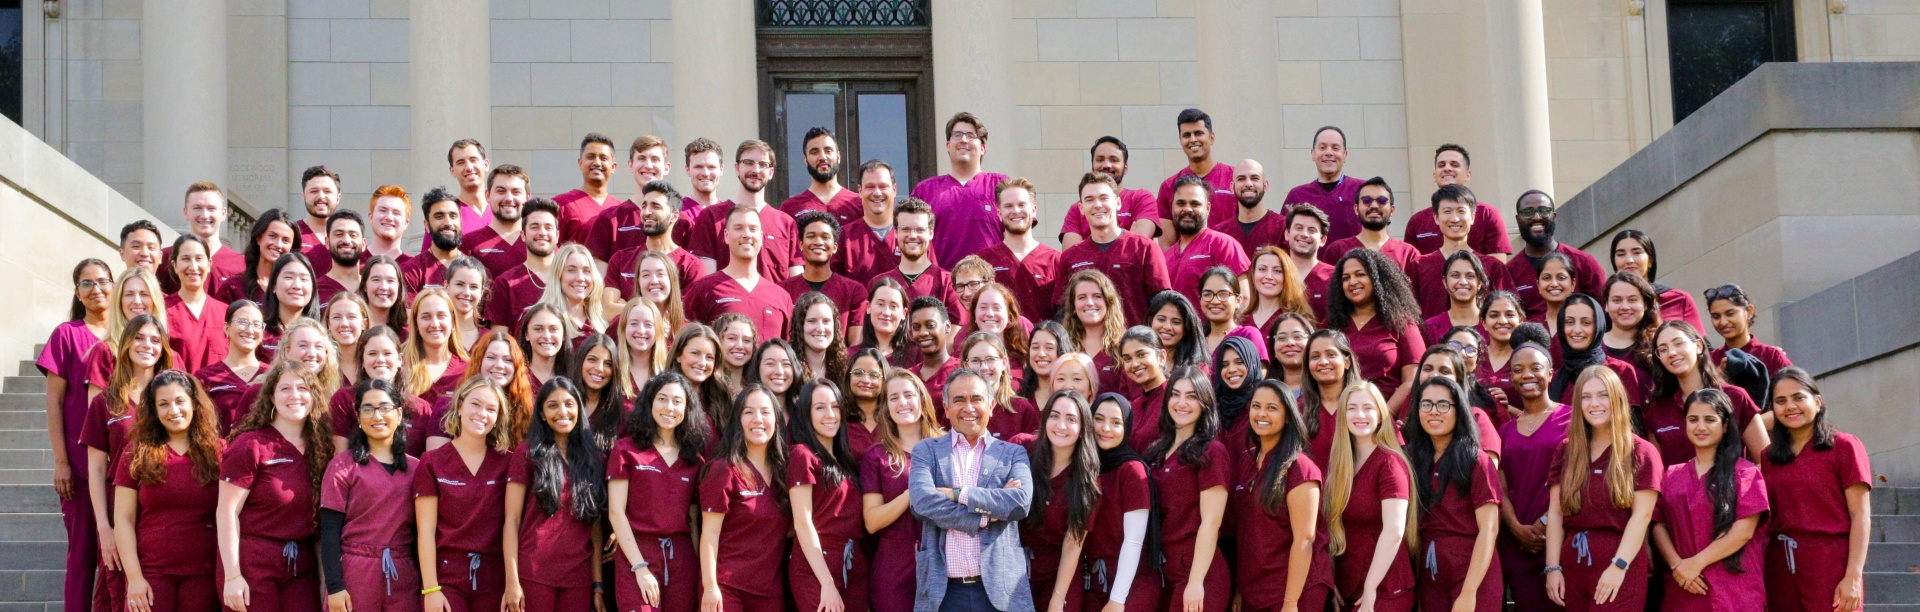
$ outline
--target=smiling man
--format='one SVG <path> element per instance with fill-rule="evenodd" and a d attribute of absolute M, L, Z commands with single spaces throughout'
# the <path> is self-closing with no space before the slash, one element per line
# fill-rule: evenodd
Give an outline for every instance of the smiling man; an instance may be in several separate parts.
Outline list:
<path fill-rule="evenodd" d="M 842 159 L 835 135 L 831 129 L 823 126 L 817 126 L 808 130 L 803 140 L 804 157 L 802 161 L 812 181 L 808 189 L 790 197 L 779 206 L 782 211 L 796 218 L 806 211 L 819 210 L 832 214 L 839 223 L 846 224 L 862 215 L 861 195 L 857 192 L 843 188 L 839 182 Z"/>
<path fill-rule="evenodd" d="M 709 323 L 728 313 L 737 313 L 748 318 L 763 337 L 785 337 L 794 300 L 776 281 L 760 274 L 764 237 L 762 222 L 765 211 L 757 211 L 748 205 L 738 204 L 727 209 L 725 239 L 727 246 L 727 265 L 689 285 L 683 301 L 688 320 Z"/>
<path fill-rule="evenodd" d="M 1409 281 L 1424 318 L 1431 318 L 1447 312 L 1451 305 L 1449 284 L 1454 283 L 1446 262 L 1455 252 L 1466 250 L 1479 262 L 1486 276 L 1481 293 L 1510 287 L 1504 264 L 1492 256 L 1474 252 L 1470 244 L 1475 221 L 1475 208 L 1480 206 L 1471 190 L 1462 185 L 1454 184 L 1441 187 L 1431 196 L 1430 217 L 1434 219 L 1443 239 L 1442 244 L 1432 252 L 1418 256 L 1409 275 Z"/>
<path fill-rule="evenodd" d="M 909 196 L 895 207 L 893 224 L 899 247 L 899 262 L 896 267 L 880 274 L 866 285 L 869 292 L 881 278 L 892 278 L 904 288 L 908 301 L 923 296 L 933 297 L 945 305 L 947 310 L 947 319 L 964 327 L 968 318 L 955 290 L 951 273 L 935 265 L 930 256 L 936 233 L 935 217 L 929 204 Z"/>
<path fill-rule="evenodd" d="M 338 293 L 356 291 L 361 284 L 362 272 L 360 265 L 363 260 L 365 244 L 364 238 L 365 220 L 358 212 L 342 209 L 330 215 L 326 225 L 327 234 L 325 247 L 332 265 L 329 270 L 315 279 L 315 292 L 314 299 L 318 305 L 316 312 L 322 312 Z"/>
<path fill-rule="evenodd" d="M 1212 150 L 1215 140 L 1212 121 L 1208 114 L 1196 108 L 1189 108 L 1180 112 L 1176 119 L 1180 145 L 1188 161 L 1188 165 L 1163 181 L 1158 192 L 1160 239 L 1163 246 L 1174 242 L 1173 200 L 1176 185 L 1180 179 L 1189 176 L 1201 177 L 1211 188 L 1208 197 L 1213 207 L 1223 211 L 1232 209 L 1234 198 L 1232 190 L 1232 168 L 1212 160 Z M 1207 217 L 1203 226 L 1211 226 L 1215 220 Z"/>
<path fill-rule="evenodd" d="M 1290 207 L 1286 215 L 1287 228 L 1283 246 L 1293 263 L 1295 270 L 1301 275 L 1309 303 L 1314 310 L 1315 320 L 1324 320 L 1328 289 L 1333 273 L 1333 266 L 1317 257 L 1325 242 L 1324 232 L 1328 225 L 1328 216 L 1312 204 L 1298 204 Z"/>
<path fill-rule="evenodd" d="M 1285 200 L 1286 204 L 1309 203 L 1329 214 L 1330 226 L 1326 236 L 1330 243 L 1359 234 L 1362 228 L 1361 221 L 1353 211 L 1362 185 L 1361 180 L 1343 174 L 1348 155 L 1347 141 L 1343 130 L 1336 126 L 1324 126 L 1317 129 L 1309 152 L 1316 171 L 1316 180 L 1291 188 Z"/>
<path fill-rule="evenodd" d="M 413 258 L 413 254 L 404 252 L 402 242 L 410 224 L 411 205 L 406 191 L 397 185 L 385 185 L 376 189 L 370 198 L 368 207 L 367 248 L 368 257 L 385 256 L 392 258 L 398 263 L 404 263 Z M 430 246 L 430 240 L 422 242 Z"/>
<path fill-rule="evenodd" d="M 1362 232 L 1343 238 L 1328 236 L 1329 242 L 1320 252 L 1320 260 L 1331 265 L 1354 248 L 1368 248 L 1381 252 L 1402 269 L 1411 273 L 1413 262 L 1420 254 L 1411 245 L 1390 236 L 1386 231 L 1391 224 L 1394 211 L 1394 203 L 1392 189 L 1382 177 L 1373 177 L 1359 186 L 1357 194 L 1347 212 L 1359 219 Z M 1337 221 L 1330 221 L 1329 228 L 1337 227 Z M 1334 211 L 1326 211 L 1330 218 L 1334 218 Z"/>
<path fill-rule="evenodd" d="M 1033 182 L 1016 176 L 1002 182 L 996 194 L 1004 237 L 1002 243 L 980 251 L 978 255 L 992 267 L 995 281 L 1007 287 L 1013 294 L 1021 311 L 1031 321 L 1053 319 L 1056 310 L 1057 268 L 1060 252 L 1039 242 L 1033 235 L 1038 213 Z M 1146 223 L 1152 224 L 1152 219 L 1141 219 Z M 1078 215 L 1078 206 L 1071 209 Z M 1151 196 L 1146 199 L 1151 206 Z"/>
<path fill-rule="evenodd" d="M 832 264 L 838 252 L 843 229 L 833 215 L 821 210 L 810 210 L 800 214 L 795 221 L 801 235 L 801 254 L 804 264 L 803 272 L 789 278 L 781 284 L 796 302 L 807 292 L 822 292 L 838 306 L 841 330 L 849 330 L 859 313 L 865 306 L 867 292 L 865 285 L 833 271 Z"/>
<path fill-rule="evenodd" d="M 1058 261 L 1054 279 L 1065 279 L 1081 269 L 1095 268 L 1113 280 L 1128 326 L 1144 322 L 1148 297 L 1172 287 L 1164 252 L 1153 241 L 1124 230 L 1117 225 L 1118 185 L 1111 176 L 1100 173 L 1086 173 L 1079 183 L 1080 207 L 1088 222 L 1091 234 L 1088 239 L 1063 251 Z"/>
<path fill-rule="evenodd" d="M 1180 178 L 1175 187 L 1173 209 L 1174 240 L 1163 252 L 1173 288 L 1196 306 L 1201 304 L 1198 284 L 1202 273 L 1215 266 L 1226 266 L 1237 277 L 1250 268 L 1250 259 L 1241 245 L 1225 233 L 1206 227 L 1209 216 L 1211 185 L 1197 176 Z"/>
<path fill-rule="evenodd" d="M 1558 252 L 1570 258 L 1574 269 L 1570 271 L 1577 292 L 1592 296 L 1601 296 L 1604 286 L 1604 276 L 1599 262 L 1591 255 L 1573 246 L 1558 241 L 1555 237 L 1555 222 L 1557 215 L 1557 205 L 1551 196 L 1541 190 L 1529 190 L 1518 198 L 1516 205 L 1516 222 L 1524 248 L 1505 267 L 1509 282 L 1530 319 L 1544 315 L 1547 303 L 1538 290 L 1539 271 L 1549 253 Z"/>
<path fill-rule="evenodd" d="M 200 181 L 188 186 L 182 211 L 190 232 L 207 243 L 210 267 L 205 284 L 209 291 L 226 283 L 228 278 L 245 273 L 245 259 L 243 253 L 221 243 L 221 232 L 225 228 L 229 215 L 226 199 L 220 187 L 209 181 Z M 169 246 L 161 249 L 157 274 L 163 293 L 172 294 L 179 290 L 179 283 L 169 262 L 173 261 L 173 248 Z"/>
<path fill-rule="evenodd" d="M 490 174 L 491 166 L 485 147 L 476 139 L 466 138 L 454 142 L 450 147 L 447 154 L 450 175 L 460 189 L 458 200 L 461 204 L 462 232 L 466 234 L 477 231 L 489 222 L 488 209 L 488 195 L 484 193 L 485 183 Z"/>
<path fill-rule="evenodd" d="M 430 247 L 426 254 L 416 257 L 401 265 L 402 281 L 407 289 L 406 295 L 415 295 L 424 288 L 441 286 L 447 263 L 462 255 L 463 236 L 460 232 L 459 202 L 444 188 L 436 187 L 423 197 L 423 212 L 426 218 Z"/>
<path fill-rule="evenodd" d="M 1236 205 L 1234 217 L 1218 219 L 1212 227 L 1237 241 L 1249 258 L 1261 247 L 1279 245 L 1284 241 L 1287 225 L 1283 215 L 1264 206 L 1264 196 L 1270 186 L 1263 166 L 1254 159 L 1244 159 L 1234 166 L 1232 189 Z"/>
<path fill-rule="evenodd" d="M 899 265 L 900 253 L 894 222 L 896 187 L 894 171 L 884 160 L 874 159 L 863 163 L 859 171 L 861 216 L 850 223 L 842 223 L 842 239 L 832 264 L 834 271 L 864 286 L 875 277 Z"/>
<path fill-rule="evenodd" d="M 485 317 L 495 330 L 517 331 L 522 313 L 540 299 L 551 279 L 552 257 L 559 244 L 558 220 L 559 212 L 551 200 L 536 198 L 525 203 L 521 208 L 521 238 L 525 248 L 523 262 L 493 279 L 491 285 L 492 296 L 488 298 L 485 308 Z"/>
<path fill-rule="evenodd" d="M 1120 195 L 1121 203 L 1116 212 L 1119 226 L 1152 240 L 1159 232 L 1160 209 L 1154 193 L 1143 189 L 1123 189 Z M 1116 183 L 1124 184 L 1130 152 L 1124 142 L 1108 134 L 1096 140 L 1090 151 L 1093 172 L 1105 173 L 1114 176 Z M 1085 218 L 1076 207 L 1070 207 L 1064 218 L 1059 236 L 1061 248 L 1067 248 L 1085 239 L 1089 231 Z"/>
<path fill-rule="evenodd" d="M 341 195 L 341 177 L 322 164 L 307 168 L 302 174 L 301 194 L 307 217 L 296 222 L 295 229 L 300 235 L 301 244 L 307 247 L 322 244 L 320 233 L 324 231 L 326 220 L 339 206 Z"/>
<path fill-rule="evenodd" d="M 674 241 L 671 232 L 681 214 L 673 203 L 681 200 L 680 195 L 664 179 L 646 183 L 634 204 L 639 213 L 638 228 L 647 241 L 638 245 L 619 251 L 605 267 L 605 286 L 618 292 L 622 299 L 631 299 L 635 291 L 639 260 L 647 252 L 656 252 L 667 256 L 677 269 L 679 286 L 684 288 L 705 275 L 705 266 L 699 259 Z"/>
<path fill-rule="evenodd" d="M 468 253 L 480 260 L 491 276 L 496 278 L 522 262 L 525 257 L 525 246 L 521 238 L 522 207 L 528 199 L 531 186 L 529 177 L 521 167 L 510 164 L 503 164 L 488 172 L 485 182 L 491 220 L 487 225 L 478 230 L 465 233 L 462 240 Z"/>
<path fill-rule="evenodd" d="M 922 180 L 911 192 L 912 197 L 927 202 L 940 221 L 933 249 L 935 262 L 943 266 L 950 266 L 1002 239 L 994 194 L 997 185 L 1008 177 L 1003 174 L 984 172 L 984 157 L 987 152 L 988 132 L 983 122 L 971 113 L 961 111 L 948 120 L 945 129 L 945 146 L 949 160 L 950 173 Z"/>
<path fill-rule="evenodd" d="M 908 306 L 909 339 L 919 351 L 919 366 L 912 371 L 920 377 L 935 401 L 936 413 L 944 415 L 940 411 L 944 408 L 943 393 L 948 377 L 964 365 L 961 359 L 952 355 L 951 341 L 954 330 L 947 315 L 944 304 L 938 299 L 931 296 L 920 296 L 911 299 Z"/>
<path fill-rule="evenodd" d="M 962 367 L 948 375 L 941 395 L 952 430 L 945 435 L 920 441 L 912 450 L 908 486 L 911 511 L 921 520 L 920 550 L 935 552 L 921 556 L 920 575 L 934 578 L 917 590 L 914 610 L 921 612 L 944 610 L 1031 612 L 1035 607 L 1030 591 L 1025 549 L 1021 545 L 1018 525 L 1031 508 L 1034 477 L 1025 447 L 994 438 L 988 431 L 994 403 L 992 385 L 980 371 Z"/>
<path fill-rule="evenodd" d="M 594 219 L 604 212 L 610 203 L 610 183 L 618 167 L 611 138 L 594 131 L 584 136 L 580 144 L 577 162 L 582 178 L 582 186 L 554 197 L 553 201 L 561 210 L 560 224 L 562 241 L 585 244 Z"/>
<path fill-rule="evenodd" d="M 648 240 L 642 229 L 642 214 L 638 205 L 646 185 L 654 181 L 666 180 L 671 169 L 666 142 L 658 136 L 644 135 L 635 139 L 629 146 L 628 166 L 634 181 L 634 194 L 632 198 L 609 207 L 593 220 L 583 244 L 602 267 L 621 251 L 642 245 Z"/>
<path fill-rule="evenodd" d="M 1468 245 L 1477 253 L 1491 256 L 1503 262 L 1508 262 L 1513 250 L 1507 235 L 1507 228 L 1498 211 L 1483 202 L 1476 202 L 1472 215 L 1472 231 Z M 1433 177 L 1437 188 L 1451 185 L 1468 186 L 1472 177 L 1470 156 L 1465 148 L 1455 144 L 1441 144 L 1435 151 Z M 1430 253 L 1440 248 L 1443 238 L 1441 230 L 1431 210 L 1419 210 L 1410 218 L 1404 231 L 1405 240 L 1422 253 Z"/>
<path fill-rule="evenodd" d="M 719 269 L 728 258 L 731 249 L 723 232 L 731 230 L 731 210 L 744 207 L 758 213 L 764 248 L 757 248 L 760 275 L 779 283 L 798 271 L 796 230 L 791 216 L 766 203 L 765 190 L 771 178 L 776 158 L 772 147 L 764 141 L 751 139 L 741 143 L 736 150 L 735 163 L 740 188 L 730 206 L 714 206 L 704 209 L 691 228 L 687 249 L 705 262 L 709 272 Z"/>

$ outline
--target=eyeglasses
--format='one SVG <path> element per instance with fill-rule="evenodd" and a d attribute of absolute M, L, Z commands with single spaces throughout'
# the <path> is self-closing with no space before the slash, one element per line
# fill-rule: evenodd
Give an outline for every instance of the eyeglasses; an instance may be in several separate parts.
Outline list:
<path fill-rule="evenodd" d="M 880 379 L 883 375 L 883 371 L 859 369 L 851 369 L 848 375 L 852 378 L 867 379 Z"/>
<path fill-rule="evenodd" d="M 954 287 L 957 292 L 969 292 L 978 290 L 986 285 L 988 281 L 982 280 L 956 283 Z"/>
<path fill-rule="evenodd" d="M 767 162 L 760 162 L 743 160 L 737 162 L 738 165 L 750 168 L 766 169 L 770 169 L 774 167 L 774 164 Z"/>
<path fill-rule="evenodd" d="M 233 326 L 239 329 L 244 330 L 259 331 L 264 329 L 264 322 L 255 320 L 237 319 L 229 323 Z"/>
<path fill-rule="evenodd" d="M 361 416 L 371 416 L 381 414 L 390 414 L 398 411 L 400 407 L 390 402 L 379 404 L 364 404 L 358 407 L 358 414 Z"/>
<path fill-rule="evenodd" d="M 1709 305 L 1714 301 L 1723 299 L 1739 301 L 1747 296 L 1744 292 L 1737 284 L 1727 284 L 1721 286 L 1709 289 L 1704 292 L 1704 296 Z"/>
<path fill-rule="evenodd" d="M 1378 205 L 1390 205 L 1392 201 L 1390 196 L 1374 197 L 1376 196 L 1359 196 L 1359 202 L 1363 205 L 1369 206 Z"/>
<path fill-rule="evenodd" d="M 970 358 L 965 361 L 968 367 L 975 369 L 983 369 L 998 365 L 999 360 L 991 358 Z"/>
<path fill-rule="evenodd" d="M 977 133 L 969 132 L 951 132 L 948 137 L 949 141 L 980 141 L 981 137 Z"/>
<path fill-rule="evenodd" d="M 1457 405 L 1450 401 L 1420 401 L 1418 405 L 1419 410 L 1424 413 L 1431 413 L 1436 414 L 1452 412 Z"/>
<path fill-rule="evenodd" d="M 76 285 L 78 290 L 84 292 L 90 292 L 96 289 L 110 290 L 115 284 L 113 280 L 81 280 Z"/>
<path fill-rule="evenodd" d="M 1457 342 L 1448 342 L 1447 346 L 1459 352 L 1463 355 L 1469 357 L 1477 356 L 1479 348 L 1474 345 L 1468 345 Z"/>
<path fill-rule="evenodd" d="M 1522 218 L 1537 217 L 1548 217 L 1554 214 L 1555 209 L 1550 206 L 1537 206 L 1533 207 L 1521 208 L 1516 210 L 1517 216 Z"/>
<path fill-rule="evenodd" d="M 1203 302 L 1209 302 L 1219 300 L 1225 300 L 1238 296 L 1235 292 L 1224 290 L 1218 291 L 1202 291 L 1199 296 Z"/>

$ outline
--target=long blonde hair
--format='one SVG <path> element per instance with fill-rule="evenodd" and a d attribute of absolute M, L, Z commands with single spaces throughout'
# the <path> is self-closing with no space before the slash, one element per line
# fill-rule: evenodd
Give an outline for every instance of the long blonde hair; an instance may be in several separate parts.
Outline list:
<path fill-rule="evenodd" d="M 123 272 L 115 281 L 107 311 L 107 323 L 106 334 L 102 337 L 112 342 L 119 337 L 126 326 L 133 317 L 127 314 L 123 306 L 125 293 L 129 280 L 138 279 L 144 283 L 152 303 L 148 314 L 152 316 L 166 329 L 170 329 L 169 323 L 166 319 L 166 308 L 164 295 L 154 273 L 142 267 L 135 266 Z"/>
<path fill-rule="evenodd" d="M 510 452 L 514 447 L 512 431 L 515 426 L 513 411 L 504 388 L 484 374 L 467 377 L 456 389 L 451 404 L 441 418 L 440 427 L 449 438 L 458 438 L 461 433 L 460 410 L 466 399 L 474 393 L 482 391 L 492 393 L 500 405 L 496 421 L 485 437 L 488 447 L 495 452 Z"/>
<path fill-rule="evenodd" d="M 946 432 L 939 426 L 930 392 L 916 374 L 905 368 L 889 368 L 881 387 L 881 408 L 883 413 L 890 413 L 886 406 L 888 389 L 895 380 L 905 381 L 915 389 L 920 398 L 920 415 L 917 426 L 921 440 L 939 437 Z M 906 470 L 910 449 L 903 447 L 899 426 L 888 414 L 880 418 L 879 443 L 885 450 L 887 467 L 893 468 L 896 475 Z"/>
<path fill-rule="evenodd" d="M 1370 382 L 1361 381 L 1347 387 L 1339 396 L 1340 417 L 1335 417 L 1331 450 L 1329 454 L 1324 502 L 1324 513 L 1328 521 L 1331 554 L 1337 556 L 1345 552 L 1346 540 L 1343 514 L 1351 498 L 1357 468 L 1355 448 L 1344 412 L 1353 396 L 1363 394 L 1373 401 L 1379 413 L 1372 439 L 1376 446 L 1375 453 L 1387 453 L 1399 459 L 1401 465 L 1408 465 L 1395 433 L 1393 416 L 1386 399 L 1379 388 Z M 1405 539 L 1411 549 L 1417 539 L 1417 504 L 1409 503 Z"/>
<path fill-rule="evenodd" d="M 1254 269 L 1261 257 L 1270 256 L 1276 257 L 1282 269 L 1283 284 L 1279 298 L 1280 303 L 1278 306 L 1280 313 L 1291 312 L 1313 320 L 1314 316 L 1306 291 L 1302 274 L 1294 265 L 1290 256 L 1278 246 L 1268 245 L 1255 250 L 1251 259 L 1252 264 L 1240 277 L 1244 287 L 1249 291 L 1251 298 L 1244 307 L 1241 316 L 1249 321 L 1252 314 L 1258 309 L 1263 298 L 1256 289 L 1257 285 L 1254 280 Z"/>
<path fill-rule="evenodd" d="M 568 243 L 558 248 L 554 254 L 550 280 L 537 303 L 555 305 L 570 321 L 573 317 L 564 292 L 563 271 L 571 258 L 577 255 L 585 258 L 589 271 L 589 289 L 582 305 L 585 321 L 572 321 L 574 328 L 582 328 L 590 325 L 596 331 L 606 331 L 607 325 L 603 304 L 604 287 L 599 268 L 594 262 L 592 254 L 582 244 Z"/>
<path fill-rule="evenodd" d="M 310 329 L 323 339 L 327 354 L 320 371 L 315 374 L 319 385 L 315 390 L 323 398 L 331 398 L 340 386 L 342 378 L 340 370 L 340 349 L 322 324 L 315 319 L 304 317 L 298 317 L 286 325 L 282 338 L 283 349 L 275 354 L 275 361 L 290 360 L 290 351 L 284 350 L 286 343 L 298 329 Z"/>
<path fill-rule="evenodd" d="M 408 374 L 408 388 L 403 390 L 410 396 L 424 398 L 427 392 L 437 381 L 426 372 L 426 347 L 421 337 L 421 326 L 414 320 L 407 322 L 407 339 L 401 349 L 404 364 Z M 446 348 L 453 356 L 463 360 L 469 358 L 466 349 L 459 340 L 462 336 L 458 317 L 453 315 L 453 303 L 449 294 L 443 288 L 434 287 L 424 289 L 415 295 L 409 311 L 410 316 L 418 318 L 421 303 L 430 298 L 442 300 L 446 304 L 449 315 L 449 330 Z"/>
<path fill-rule="evenodd" d="M 1635 462 L 1631 411 L 1624 386 L 1616 373 L 1604 365 L 1593 365 L 1580 372 L 1574 385 L 1575 415 L 1568 426 L 1561 471 L 1554 480 L 1560 489 L 1562 515 L 1573 515 L 1581 511 L 1590 474 L 1592 429 L 1578 408 L 1580 390 L 1590 381 L 1597 380 L 1603 384 L 1609 403 L 1608 434 L 1611 454 L 1604 470 L 1604 477 L 1613 506 L 1622 509 L 1631 507 L 1633 503 Z"/>
<path fill-rule="evenodd" d="M 647 301 L 639 286 L 640 270 L 644 263 L 650 260 L 657 260 L 662 266 L 669 278 L 667 298 L 664 303 L 654 304 L 665 322 L 665 329 L 677 331 L 686 324 L 686 320 L 682 303 L 682 287 L 695 279 L 681 279 L 678 265 L 668 255 L 649 250 L 641 253 L 634 263 L 634 299 Z"/>
<path fill-rule="evenodd" d="M 628 302 L 623 310 L 621 318 L 623 326 L 632 320 L 634 311 L 645 308 L 652 316 L 655 326 L 653 346 L 645 348 L 650 352 L 650 373 L 655 376 L 667 369 L 671 352 L 670 332 L 677 328 L 670 328 L 657 306 L 644 298 L 638 298 Z M 637 397 L 640 385 L 634 384 L 630 371 L 632 366 L 631 351 L 634 347 L 630 345 L 626 331 L 622 330 L 608 330 L 615 339 L 620 350 L 617 359 L 620 374 L 620 381 L 628 397 Z"/>
<path fill-rule="evenodd" d="M 1060 300 L 1063 324 L 1067 328 L 1070 341 L 1076 351 L 1083 350 L 1086 333 L 1085 325 L 1074 312 L 1073 297 L 1078 285 L 1084 282 L 1094 282 L 1105 299 L 1106 312 L 1101 331 L 1102 350 L 1118 363 L 1121 339 L 1127 327 L 1125 312 L 1120 302 L 1117 290 L 1109 277 L 1096 269 L 1085 269 L 1071 275 L 1063 285 L 1063 294 Z"/>

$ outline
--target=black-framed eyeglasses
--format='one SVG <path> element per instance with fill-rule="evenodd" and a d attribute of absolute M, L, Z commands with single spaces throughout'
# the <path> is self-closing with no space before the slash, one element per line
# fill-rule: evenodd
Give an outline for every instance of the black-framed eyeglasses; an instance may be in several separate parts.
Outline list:
<path fill-rule="evenodd" d="M 1521 218 L 1542 217 L 1548 217 L 1553 215 L 1556 209 L 1551 206 L 1536 206 L 1532 207 L 1520 208 L 1516 210 L 1517 216 Z"/>
<path fill-rule="evenodd" d="M 371 416 L 379 414 L 389 414 L 399 410 L 399 406 L 390 402 L 379 404 L 361 404 L 358 409 L 359 416 Z"/>
<path fill-rule="evenodd" d="M 1457 405 L 1453 402 L 1444 400 L 1434 401 L 1420 401 L 1417 406 L 1421 412 L 1428 413 L 1443 413 L 1452 412 Z"/>
<path fill-rule="evenodd" d="M 110 291 L 115 284 L 114 280 L 93 280 L 89 279 L 79 281 L 76 285 L 77 289 L 83 292 L 91 292 L 97 288 L 101 288 Z"/>
<path fill-rule="evenodd" d="M 1465 344 L 1458 342 L 1448 342 L 1447 346 L 1459 352 L 1463 355 L 1469 357 L 1473 357 L 1477 356 L 1479 350 L 1478 346 Z"/>
<path fill-rule="evenodd" d="M 969 292 L 978 290 L 984 287 L 988 282 L 984 280 L 955 283 L 954 288 L 957 292 Z"/>

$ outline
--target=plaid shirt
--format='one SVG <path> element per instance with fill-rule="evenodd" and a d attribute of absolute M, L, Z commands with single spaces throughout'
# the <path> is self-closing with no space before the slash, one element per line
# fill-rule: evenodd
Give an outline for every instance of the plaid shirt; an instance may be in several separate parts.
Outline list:
<path fill-rule="evenodd" d="M 967 504 L 967 490 L 977 486 L 981 463 L 991 436 L 983 433 L 975 444 L 969 446 L 964 435 L 954 431 L 952 437 L 955 477 L 954 486 L 957 501 L 963 505 Z M 947 530 L 945 536 L 947 573 L 950 578 L 964 578 L 981 576 L 981 542 L 978 535 L 955 530 Z M 980 520 L 983 528 L 988 524 L 988 518 L 983 515 Z"/>

